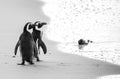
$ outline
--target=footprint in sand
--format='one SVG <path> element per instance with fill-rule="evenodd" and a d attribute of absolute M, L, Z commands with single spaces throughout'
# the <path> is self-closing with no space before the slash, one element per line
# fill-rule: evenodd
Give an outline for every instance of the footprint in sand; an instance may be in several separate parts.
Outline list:
<path fill-rule="evenodd" d="M 63 64 L 62 62 L 57 65 L 61 66 L 68 66 L 68 64 L 64 63 Z"/>
<path fill-rule="evenodd" d="M 8 64 L 6 61 L 4 64 Z"/>
<path fill-rule="evenodd" d="M 96 67 L 100 67 L 100 64 L 92 64 Z"/>

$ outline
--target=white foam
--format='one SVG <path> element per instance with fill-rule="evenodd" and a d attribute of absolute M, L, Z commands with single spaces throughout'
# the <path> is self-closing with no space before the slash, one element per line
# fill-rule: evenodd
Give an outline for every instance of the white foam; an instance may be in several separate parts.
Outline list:
<path fill-rule="evenodd" d="M 105 0 L 107 1 L 97 0 L 98 1 L 94 0 L 95 1 L 89 0 L 85 1 L 81 0 L 45 0 L 46 2 L 46 3 L 43 8 L 45 14 L 49 16 L 51 20 L 49 24 L 47 29 L 46 34 L 49 39 L 54 40 L 60 42 L 71 42 L 76 41 L 81 38 L 87 39 L 91 39 L 97 41 L 119 41 L 120 39 L 119 33 L 120 25 L 120 21 L 119 23 L 120 18 L 118 18 L 120 11 L 120 7 L 119 2 L 115 1 Z"/>
<path fill-rule="evenodd" d="M 120 61 L 119 63 L 120 59 L 120 43 L 95 43 L 89 44 L 83 47 L 83 49 L 79 49 L 77 45 L 75 43 L 71 43 L 67 44 L 68 43 L 64 44 L 66 43 L 62 43 L 58 45 L 58 49 L 64 52 L 71 53 L 72 54 L 76 54 L 82 56 L 83 56 L 94 59 L 100 60 L 111 63 L 115 64 L 120 65 Z"/>
<path fill-rule="evenodd" d="M 120 79 L 120 75 L 109 75 L 107 76 L 100 77 L 97 79 Z"/>

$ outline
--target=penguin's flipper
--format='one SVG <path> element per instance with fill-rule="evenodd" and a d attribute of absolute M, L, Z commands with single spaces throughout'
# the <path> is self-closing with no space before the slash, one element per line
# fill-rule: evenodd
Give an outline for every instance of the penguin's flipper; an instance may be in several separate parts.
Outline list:
<path fill-rule="evenodd" d="M 23 34 L 21 34 L 17 43 L 14 50 L 14 53 L 16 56 L 18 48 L 20 46 L 20 42 L 22 38 Z"/>
<path fill-rule="evenodd" d="M 42 40 L 38 40 L 38 49 L 41 47 L 45 55 L 47 52 L 47 48 L 45 44 Z"/>
<path fill-rule="evenodd" d="M 18 41 L 15 47 L 14 53 L 16 56 L 18 48 L 20 44 L 20 41 Z"/>

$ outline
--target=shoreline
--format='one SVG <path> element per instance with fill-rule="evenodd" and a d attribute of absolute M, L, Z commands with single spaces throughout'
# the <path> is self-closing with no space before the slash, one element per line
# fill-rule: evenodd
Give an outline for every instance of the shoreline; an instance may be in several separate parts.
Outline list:
<path fill-rule="evenodd" d="M 47 42 L 49 50 L 50 53 L 51 51 L 51 54 L 49 56 L 51 55 L 51 60 L 49 60 L 53 62 L 54 59 L 54 62 L 59 62 L 59 65 L 66 66 L 68 66 L 70 68 L 71 72 L 68 73 L 72 73 L 74 78 L 68 78 L 71 79 L 96 79 L 102 76 L 115 74 L 119 75 L 120 73 L 120 66 L 118 65 L 113 64 L 108 62 L 103 61 L 90 58 L 84 57 L 79 55 L 68 53 L 63 52 L 55 48 L 57 48 L 57 44 L 59 43 L 46 39 L 44 40 Z M 67 68 L 62 70 L 68 70 L 66 69 L 70 70 Z M 52 43 L 52 48 L 51 46 Z M 81 73 L 81 77 L 80 75 Z M 63 77 L 62 79 L 64 79 Z M 52 58 L 53 57 L 55 58 Z"/>
<path fill-rule="evenodd" d="M 91 43 L 87 45 L 84 47 L 82 48 L 84 49 L 79 49 L 77 43 L 68 43 L 70 44 L 65 43 L 61 43 L 57 45 L 58 50 L 60 50 L 62 52 L 71 54 L 75 54 L 80 56 L 87 57 L 93 59 L 102 61 L 107 62 L 113 64 L 120 65 L 119 58 L 120 60 L 120 52 L 119 54 L 120 50 L 119 46 L 120 48 L 120 43 L 118 42 L 110 42 L 108 43 Z"/>
<path fill-rule="evenodd" d="M 120 66 L 105 62 L 88 58 L 87 57 L 79 56 L 74 54 L 70 54 L 59 51 L 56 46 L 57 44 L 57 42 L 52 41 L 45 38 L 44 37 L 44 41 L 47 46 L 48 49 L 48 53 L 45 55 L 41 52 L 40 56 L 39 56 L 42 61 L 40 62 L 38 62 L 34 61 L 35 64 L 33 65 L 29 65 L 27 62 L 25 66 L 20 66 L 16 64 L 20 62 L 21 62 L 21 58 L 19 54 L 18 54 L 16 58 L 12 58 L 10 54 L 8 52 L 7 54 L 5 53 L 0 55 L 1 58 L 0 63 L 0 74 L 4 74 L 0 76 L 1 79 L 17 79 L 15 78 L 24 79 L 34 79 L 32 78 L 39 79 L 73 79 L 96 79 L 102 76 L 111 75 L 119 75 L 120 73 Z"/>

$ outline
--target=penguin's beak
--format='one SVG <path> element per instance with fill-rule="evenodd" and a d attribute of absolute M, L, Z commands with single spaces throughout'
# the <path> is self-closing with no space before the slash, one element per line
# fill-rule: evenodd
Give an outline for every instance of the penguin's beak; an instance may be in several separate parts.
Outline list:
<path fill-rule="evenodd" d="M 43 22 L 38 24 L 38 28 L 40 28 L 44 25 L 48 25 L 47 24 L 46 22 Z"/>
<path fill-rule="evenodd" d="M 48 24 L 44 22 L 41 24 L 46 25 Z"/>

